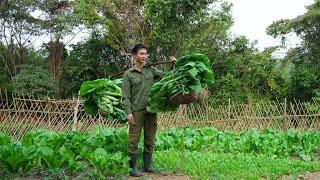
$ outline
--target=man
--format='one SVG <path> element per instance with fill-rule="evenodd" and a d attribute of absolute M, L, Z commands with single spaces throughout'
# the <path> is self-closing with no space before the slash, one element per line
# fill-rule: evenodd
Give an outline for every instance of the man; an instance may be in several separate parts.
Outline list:
<path fill-rule="evenodd" d="M 130 158 L 129 164 L 131 169 L 130 176 L 139 176 L 141 175 L 136 166 L 136 163 L 138 151 L 138 146 L 140 135 L 142 128 L 144 128 L 144 150 L 143 154 L 144 166 L 144 171 L 152 173 L 153 172 L 151 162 L 152 164 L 152 153 L 155 146 L 155 136 L 157 129 L 157 115 L 154 113 L 150 113 L 146 111 L 148 95 L 154 82 L 158 79 L 160 79 L 164 73 L 156 68 L 145 65 L 147 58 L 147 51 L 146 47 L 142 44 L 136 44 L 131 51 L 132 56 L 134 61 L 134 65 L 124 73 L 123 77 L 122 88 L 123 101 L 127 115 L 129 126 L 129 134 L 128 151 Z M 169 61 L 173 63 L 176 59 L 170 56 Z"/>

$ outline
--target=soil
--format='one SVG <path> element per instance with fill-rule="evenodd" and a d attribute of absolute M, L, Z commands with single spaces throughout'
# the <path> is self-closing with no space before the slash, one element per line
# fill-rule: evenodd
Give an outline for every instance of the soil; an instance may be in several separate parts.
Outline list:
<path fill-rule="evenodd" d="M 182 174 L 166 173 L 145 173 L 143 171 L 140 177 L 133 177 L 129 176 L 126 178 L 123 179 L 132 180 L 191 180 L 191 178 L 187 176 Z M 320 180 L 320 172 L 316 172 L 312 173 L 308 172 L 306 173 L 305 173 L 297 175 L 286 175 L 279 178 L 277 179 L 280 180 Z M 34 176 L 32 176 L 27 177 L 19 177 L 13 179 L 15 180 L 42 180 L 43 178 L 44 177 Z M 258 179 L 261 180 L 268 180 L 271 178 L 266 178 L 262 177 Z M 77 178 L 73 179 L 76 180 L 76 179 Z"/>
<path fill-rule="evenodd" d="M 129 176 L 128 179 L 129 180 L 190 180 L 192 179 L 184 175 L 180 174 L 176 174 L 162 173 L 142 173 L 140 177 L 133 177 Z"/>
<path fill-rule="evenodd" d="M 190 180 L 192 179 L 186 176 L 181 174 L 163 173 L 146 173 L 142 172 L 140 177 L 136 177 L 128 176 L 127 178 L 123 178 L 123 179 L 128 180 Z M 15 180 L 43 180 L 43 177 L 30 176 L 28 177 L 19 177 L 13 179 Z M 76 178 L 74 179 L 75 180 L 76 180 Z M 72 179 L 74 178 L 70 178 Z"/>
<path fill-rule="evenodd" d="M 278 179 L 281 180 L 294 180 L 292 179 L 297 180 L 319 180 L 320 178 L 320 172 L 315 172 L 313 173 L 306 173 L 298 175 L 287 175 L 280 178 Z"/>

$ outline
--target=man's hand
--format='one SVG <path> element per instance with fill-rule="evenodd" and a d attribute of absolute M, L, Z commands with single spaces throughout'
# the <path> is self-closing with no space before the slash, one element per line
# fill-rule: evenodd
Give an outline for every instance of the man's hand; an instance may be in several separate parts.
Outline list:
<path fill-rule="evenodd" d="M 169 62 L 174 63 L 177 59 L 173 56 L 169 56 Z"/>
<path fill-rule="evenodd" d="M 173 69 L 176 61 L 178 60 L 173 56 L 169 56 L 169 61 L 171 65 L 170 69 Z"/>
<path fill-rule="evenodd" d="M 129 123 L 134 124 L 136 124 L 134 122 L 134 118 L 132 113 L 130 114 L 128 114 L 127 117 Z"/>

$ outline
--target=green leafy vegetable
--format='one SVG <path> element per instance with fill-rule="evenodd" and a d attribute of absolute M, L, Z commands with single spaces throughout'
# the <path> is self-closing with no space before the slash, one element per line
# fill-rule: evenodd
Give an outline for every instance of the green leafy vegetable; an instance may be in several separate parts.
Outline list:
<path fill-rule="evenodd" d="M 80 88 L 80 96 L 85 99 L 84 105 L 85 113 L 93 115 L 97 114 L 99 109 L 104 112 L 108 114 L 108 120 L 116 120 L 120 122 L 126 122 L 126 114 L 123 109 L 124 109 L 124 105 L 122 103 L 122 92 L 120 86 L 122 82 L 121 79 L 114 80 L 114 81 L 107 79 L 98 79 L 96 80 L 83 82 Z"/>
<path fill-rule="evenodd" d="M 182 57 L 175 63 L 175 68 L 167 73 L 161 80 L 153 85 L 148 97 L 149 105 L 146 109 L 150 112 L 158 112 L 175 111 L 178 107 L 178 105 L 167 104 L 167 100 L 175 94 L 180 91 L 182 91 L 184 95 L 188 94 L 192 91 L 198 93 L 206 86 L 212 84 L 214 80 L 214 75 L 210 68 L 210 63 L 208 57 L 202 54 L 197 53 L 193 53 Z"/>
<path fill-rule="evenodd" d="M 4 133 L 0 132 L 0 146 L 3 145 L 9 144 L 11 141 L 8 135 Z"/>
<path fill-rule="evenodd" d="M 0 162 L 4 167 L 4 168 L 13 173 L 17 173 L 20 169 L 25 172 L 29 171 L 33 165 L 32 159 L 33 157 L 32 155 L 35 150 L 35 146 L 29 147 L 25 147 L 20 144 L 20 143 L 13 141 L 5 145 L 0 146 Z"/>

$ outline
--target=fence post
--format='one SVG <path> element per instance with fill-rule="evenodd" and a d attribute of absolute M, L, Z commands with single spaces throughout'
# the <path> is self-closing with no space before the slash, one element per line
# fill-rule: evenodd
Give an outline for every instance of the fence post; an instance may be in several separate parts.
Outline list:
<path fill-rule="evenodd" d="M 287 98 L 285 98 L 284 107 L 284 115 L 286 116 L 287 115 L 286 111 L 287 105 Z"/>
<path fill-rule="evenodd" d="M 232 119 L 231 118 L 231 100 L 229 97 L 228 102 L 228 120 Z"/>
<path fill-rule="evenodd" d="M 8 109 L 9 109 L 9 105 L 10 107 L 8 97 L 7 90 L 5 88 L 5 95 L 6 101 L 6 105 L 8 105 Z M 6 107 L 5 106 L 5 108 L 6 108 Z"/>
<path fill-rule="evenodd" d="M 1 89 L 0 90 L 0 105 L 1 107 L 3 103 L 2 94 L 3 93 Z"/>
<path fill-rule="evenodd" d="M 283 114 L 285 123 L 286 124 L 290 126 L 289 124 L 290 123 L 286 121 L 288 121 L 286 109 L 287 109 L 287 98 L 285 98 L 284 101 L 284 110 Z M 285 127 L 285 129 L 288 129 L 290 127 Z"/>
<path fill-rule="evenodd" d="M 73 122 L 72 131 L 76 131 L 77 129 L 78 119 L 77 114 L 79 109 L 80 95 L 80 91 L 79 91 L 77 99 L 76 104 L 74 107 L 74 111 Z"/>

